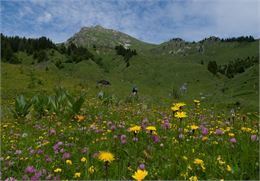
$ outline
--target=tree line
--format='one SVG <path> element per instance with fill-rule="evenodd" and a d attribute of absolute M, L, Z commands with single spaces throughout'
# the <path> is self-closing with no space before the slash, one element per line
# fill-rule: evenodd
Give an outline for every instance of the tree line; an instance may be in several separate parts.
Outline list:
<path fill-rule="evenodd" d="M 56 45 L 49 39 L 45 37 L 35 38 L 36 39 L 30 38 L 24 38 L 26 37 L 21 38 L 17 36 L 12 37 L 4 36 L 1 32 L 1 59 L 3 62 L 16 63 L 21 63 L 15 55 L 16 52 L 23 51 L 30 55 L 31 55 L 36 52 L 41 50 L 53 48 L 55 49 L 56 47 Z"/>
<path fill-rule="evenodd" d="M 245 72 L 245 70 L 253 66 L 258 63 L 259 56 L 254 56 L 250 57 L 247 57 L 243 59 L 242 58 L 238 58 L 229 62 L 228 64 L 221 65 L 217 65 L 216 61 L 209 61 L 207 67 L 210 72 L 215 75 L 219 72 L 229 78 L 233 78 L 234 76 L 234 75 Z"/>
<path fill-rule="evenodd" d="M 223 42 L 251 42 L 255 41 L 254 37 L 252 36 L 241 36 L 239 37 L 235 37 L 223 39 L 220 40 Z"/>
<path fill-rule="evenodd" d="M 117 55 L 119 55 L 123 56 L 124 60 L 126 64 L 126 67 L 129 67 L 130 65 L 129 61 L 132 56 L 137 55 L 137 53 L 135 49 L 132 50 L 128 48 L 123 47 L 125 46 L 119 45 L 117 46 L 115 46 L 115 48 Z"/>
<path fill-rule="evenodd" d="M 49 56 L 47 52 L 47 50 L 55 50 L 61 53 L 62 54 L 66 55 L 66 62 L 77 63 L 85 59 L 94 59 L 94 55 L 86 48 L 78 46 L 77 46 L 73 43 L 72 43 L 67 46 L 64 44 L 57 45 L 55 44 L 49 39 L 45 37 L 35 38 L 27 38 L 23 37 L 23 38 L 16 36 L 12 37 L 4 36 L 1 32 L 1 50 L 2 48 L 1 57 L 1 61 L 16 64 L 21 63 L 21 62 L 18 58 L 15 53 L 20 52 L 18 51 L 25 52 L 29 55 L 32 55 L 35 60 L 37 60 L 38 63 L 42 62 L 47 61 L 49 60 Z"/>

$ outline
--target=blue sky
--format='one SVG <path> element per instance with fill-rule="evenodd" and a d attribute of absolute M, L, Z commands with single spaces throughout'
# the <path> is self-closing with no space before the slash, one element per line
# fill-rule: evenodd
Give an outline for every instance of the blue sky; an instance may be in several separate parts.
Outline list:
<path fill-rule="evenodd" d="M 252 35 L 258 39 L 260 36 L 260 0 L 1 0 L 1 32 L 7 35 L 14 35 L 30 37 L 34 37 L 47 36 L 55 42 L 64 42 L 75 33 L 79 31 L 81 27 L 98 25 L 124 32 L 141 40 L 152 43 L 161 43 L 170 39 L 178 37 L 188 41 L 197 41 L 209 36 L 228 37 L 247 35 Z"/>

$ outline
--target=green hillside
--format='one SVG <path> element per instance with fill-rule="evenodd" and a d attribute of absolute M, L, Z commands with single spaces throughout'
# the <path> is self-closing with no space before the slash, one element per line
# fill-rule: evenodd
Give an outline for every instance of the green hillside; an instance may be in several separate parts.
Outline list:
<path fill-rule="evenodd" d="M 229 78 L 219 72 L 215 75 L 208 71 L 208 61 L 216 61 L 218 65 L 224 65 L 239 58 L 244 59 L 248 57 L 258 57 L 259 41 L 245 42 L 227 42 L 212 38 L 212 37 L 200 42 L 186 42 L 180 39 L 174 39 L 159 45 L 149 44 L 138 40 L 123 33 L 98 27 L 82 28 L 80 32 L 76 34 L 66 42 L 67 48 L 72 42 L 79 46 L 86 47 L 92 54 L 90 58 L 82 59 L 78 62 L 68 61 L 71 55 L 63 53 L 59 50 L 62 45 L 57 45 L 57 48 L 51 48 L 43 50 L 47 57 L 46 61 L 38 62 L 33 55 L 20 50 L 14 54 L 21 63 L 19 64 L 11 64 L 7 62 L 1 62 L 1 94 L 2 102 L 6 104 L 16 96 L 21 93 L 31 96 L 37 92 L 45 91 L 52 92 L 54 87 L 60 86 L 65 87 L 73 91 L 80 91 L 84 89 L 90 98 L 97 95 L 102 89 L 107 95 L 114 95 L 119 101 L 124 102 L 129 98 L 133 86 L 137 86 L 139 90 L 139 100 L 149 105 L 158 104 L 162 106 L 168 106 L 175 100 L 188 102 L 194 99 L 200 99 L 206 104 L 228 111 L 233 107 L 245 111 L 258 111 L 259 85 L 259 74 L 258 63 L 245 69 L 243 73 L 236 73 L 233 78 Z M 117 54 L 114 47 L 120 44 L 128 48 L 137 50 L 137 55 L 132 56 L 129 60 L 131 66 L 127 67 L 123 56 Z M 96 82 L 103 79 L 110 81 L 111 86 L 101 87 L 97 86 Z M 182 92 L 179 89 L 184 85 L 186 85 L 187 90 Z"/>

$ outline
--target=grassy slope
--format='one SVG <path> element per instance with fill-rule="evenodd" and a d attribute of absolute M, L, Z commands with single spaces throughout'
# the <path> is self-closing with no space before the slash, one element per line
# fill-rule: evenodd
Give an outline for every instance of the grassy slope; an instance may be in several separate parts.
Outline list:
<path fill-rule="evenodd" d="M 2 64 L 2 83 L 1 88 L 3 101 L 11 98 L 21 92 L 32 95 L 33 92 L 43 90 L 50 91 L 56 86 L 60 85 L 71 89 L 75 89 L 79 90 L 83 88 L 88 90 L 89 96 L 96 95 L 101 88 L 96 88 L 96 81 L 102 79 L 106 79 L 112 82 L 112 86 L 102 89 L 109 93 L 117 96 L 124 100 L 130 93 L 133 85 L 137 85 L 140 91 L 140 97 L 147 102 L 163 105 L 168 105 L 175 100 L 171 94 L 173 88 L 178 89 L 184 83 L 188 83 L 188 92 L 181 97 L 180 100 L 191 102 L 195 98 L 199 99 L 202 95 L 206 97 L 205 102 L 211 104 L 215 104 L 222 108 L 224 105 L 233 104 L 240 101 L 242 109 L 247 110 L 258 110 L 258 98 L 259 94 L 258 89 L 258 77 L 259 73 L 258 66 L 248 69 L 245 73 L 237 75 L 232 79 L 228 79 L 222 75 L 214 76 L 207 71 L 207 60 L 215 60 L 219 63 L 225 63 L 237 57 L 257 56 L 258 42 L 244 44 L 230 43 L 219 43 L 212 45 L 207 45 L 204 55 L 194 54 L 183 57 L 184 56 L 162 55 L 149 53 L 149 46 L 144 46 L 144 49 L 138 50 L 139 54 L 131 59 L 131 66 L 126 69 L 122 57 L 115 54 L 115 52 L 105 53 L 99 53 L 98 56 L 102 57 L 104 64 L 108 71 L 105 71 L 97 65 L 92 60 L 86 60 L 76 64 L 72 64 L 66 63 L 64 69 L 58 70 L 53 63 L 59 59 L 64 60 L 64 56 L 55 51 L 50 61 L 46 64 L 31 65 L 33 58 L 21 53 L 18 56 L 23 59 L 24 64 L 18 65 Z M 36 78 L 42 81 L 43 85 L 37 84 L 31 88 L 30 84 L 32 81 L 31 70 Z M 200 60 L 205 60 L 205 65 L 200 64 Z M 222 93 L 221 88 L 226 88 L 226 92 Z M 49 71 L 44 70 L 47 65 L 49 67 Z"/>

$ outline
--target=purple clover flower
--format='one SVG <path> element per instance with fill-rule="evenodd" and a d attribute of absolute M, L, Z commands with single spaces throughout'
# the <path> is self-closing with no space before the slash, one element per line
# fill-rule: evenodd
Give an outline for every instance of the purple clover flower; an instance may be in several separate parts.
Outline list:
<path fill-rule="evenodd" d="M 48 156 L 46 156 L 45 159 L 46 162 L 48 163 L 52 161 L 50 157 Z"/>
<path fill-rule="evenodd" d="M 84 154 L 86 153 L 87 149 L 85 146 L 83 149 L 82 147 L 81 153 Z"/>
<path fill-rule="evenodd" d="M 25 170 L 26 173 L 34 173 L 35 172 L 35 168 L 32 166 L 28 166 Z"/>
<path fill-rule="evenodd" d="M 60 180 L 60 177 L 58 176 L 56 176 L 52 179 L 55 181 L 57 180 L 58 181 Z"/>
<path fill-rule="evenodd" d="M 49 136 L 57 134 L 56 133 L 56 131 L 54 129 L 50 129 L 49 132 Z"/>
<path fill-rule="evenodd" d="M 31 178 L 32 181 L 36 181 L 40 179 L 39 178 L 37 175 L 33 175 Z"/>
<path fill-rule="evenodd" d="M 62 144 L 64 143 L 60 141 L 56 144 L 58 144 L 58 146 L 64 145 Z"/>
<path fill-rule="evenodd" d="M 141 128 L 145 130 L 146 127 L 148 123 L 149 122 L 147 118 L 144 118 L 141 124 Z"/>
<path fill-rule="evenodd" d="M 22 178 L 22 180 L 29 180 L 29 177 L 27 175 L 23 175 Z"/>
<path fill-rule="evenodd" d="M 122 144 L 126 144 L 126 135 L 121 135 L 121 142 Z"/>
<path fill-rule="evenodd" d="M 64 148 L 61 148 L 59 152 L 62 153 L 64 153 L 65 152 Z"/>
<path fill-rule="evenodd" d="M 136 138 L 135 136 L 132 140 L 134 141 L 132 142 L 137 142 L 138 140 L 137 136 Z"/>
<path fill-rule="evenodd" d="M 19 155 L 23 152 L 20 150 L 16 150 L 15 153 L 17 155 Z"/>
<path fill-rule="evenodd" d="M 99 154 L 99 152 L 95 152 L 93 155 L 93 158 L 97 158 Z"/>
<path fill-rule="evenodd" d="M 221 129 L 217 129 L 216 131 L 216 135 L 222 135 L 223 133 Z"/>
<path fill-rule="evenodd" d="M 122 120 L 119 124 L 119 128 L 124 128 L 125 126 L 125 124 Z"/>
<path fill-rule="evenodd" d="M 10 178 L 5 179 L 5 181 L 18 181 L 14 178 L 12 177 L 8 177 Z"/>
<path fill-rule="evenodd" d="M 152 138 L 155 144 L 156 143 L 160 141 L 160 140 L 159 136 L 155 134 L 154 135 L 153 133 Z"/>
<path fill-rule="evenodd" d="M 202 129 L 202 133 L 203 135 L 207 135 L 208 133 L 208 128 L 204 127 Z"/>
<path fill-rule="evenodd" d="M 30 148 L 29 154 L 32 155 L 35 153 L 35 150 L 31 149 Z"/>
<path fill-rule="evenodd" d="M 116 125 L 114 125 L 116 124 L 112 125 L 110 129 L 113 131 L 116 130 Z"/>
<path fill-rule="evenodd" d="M 41 155 L 42 154 L 45 152 L 41 149 L 40 148 L 37 152 L 37 154 Z"/>
<path fill-rule="evenodd" d="M 230 141 L 232 143 L 236 143 L 237 142 L 235 138 L 231 138 Z"/>
<path fill-rule="evenodd" d="M 141 163 L 139 166 L 139 169 L 144 170 L 145 170 L 145 164 Z"/>
<path fill-rule="evenodd" d="M 184 139 L 185 135 L 184 137 L 184 134 L 180 133 L 182 134 L 179 134 L 179 139 Z"/>
<path fill-rule="evenodd" d="M 71 153 L 65 152 L 62 157 L 63 160 L 69 159 L 70 158 L 70 154 Z"/>
<path fill-rule="evenodd" d="M 47 180 L 52 180 L 52 175 L 50 173 L 49 175 L 44 178 Z"/>
<path fill-rule="evenodd" d="M 165 119 L 163 124 L 160 126 L 164 129 L 168 129 L 170 125 L 169 122 L 169 120 L 167 119 Z"/>
<path fill-rule="evenodd" d="M 257 139 L 257 135 L 251 135 L 251 141 L 256 141 Z"/>
<path fill-rule="evenodd" d="M 119 136 L 115 135 L 113 136 L 114 140 L 117 140 L 119 138 L 117 137 Z"/>

